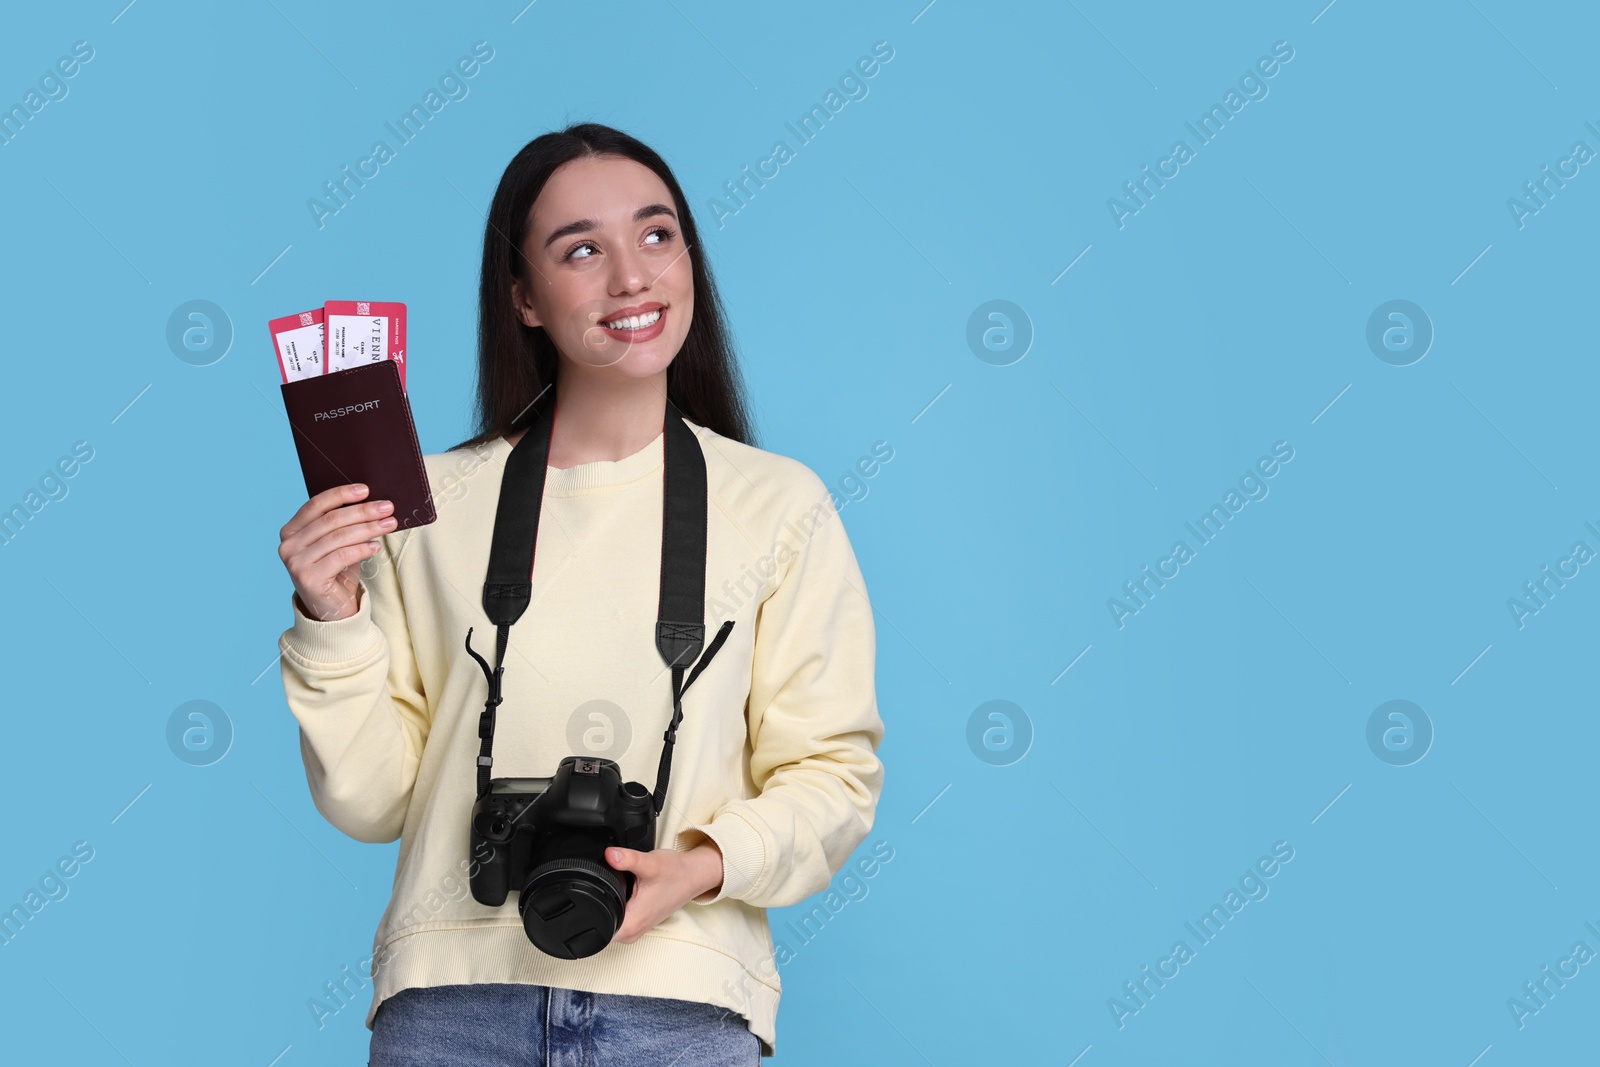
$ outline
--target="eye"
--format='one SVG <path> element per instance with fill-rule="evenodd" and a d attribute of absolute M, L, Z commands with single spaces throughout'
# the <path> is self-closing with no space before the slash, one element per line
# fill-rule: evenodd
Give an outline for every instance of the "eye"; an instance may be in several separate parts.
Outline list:
<path fill-rule="evenodd" d="M 586 240 L 573 245 L 562 257 L 563 262 L 575 258 L 592 258 L 592 255 L 575 256 L 580 249 L 587 248 L 593 251 L 598 251 L 596 247 L 592 242 Z M 647 238 L 661 234 L 661 240 L 653 242 L 658 245 L 663 244 L 677 236 L 676 231 L 666 227 L 656 227 L 647 233 Z"/>

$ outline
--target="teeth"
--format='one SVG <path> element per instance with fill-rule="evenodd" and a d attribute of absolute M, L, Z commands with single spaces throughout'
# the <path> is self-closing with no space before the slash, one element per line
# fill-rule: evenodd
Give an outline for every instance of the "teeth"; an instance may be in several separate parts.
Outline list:
<path fill-rule="evenodd" d="M 663 310 L 659 308 L 640 316 L 633 316 L 608 322 L 602 322 L 601 325 L 610 329 L 618 329 L 637 330 L 653 325 L 660 317 Z"/>

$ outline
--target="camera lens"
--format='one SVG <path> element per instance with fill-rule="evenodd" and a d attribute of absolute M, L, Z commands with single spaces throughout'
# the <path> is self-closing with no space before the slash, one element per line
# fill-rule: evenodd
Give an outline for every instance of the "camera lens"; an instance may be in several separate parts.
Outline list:
<path fill-rule="evenodd" d="M 596 954 L 609 943 L 623 920 L 628 890 L 617 872 L 602 864 L 579 858 L 565 858 L 548 861 L 533 871 L 519 896 L 519 907 L 529 941 L 546 954 L 565 959 L 580 959 Z"/>

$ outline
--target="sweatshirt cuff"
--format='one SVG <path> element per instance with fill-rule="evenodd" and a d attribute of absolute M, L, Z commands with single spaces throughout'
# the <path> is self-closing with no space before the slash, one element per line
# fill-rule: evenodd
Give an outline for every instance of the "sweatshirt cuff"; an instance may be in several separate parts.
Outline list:
<path fill-rule="evenodd" d="M 765 866 L 766 846 L 758 830 L 743 816 L 729 810 L 718 815 L 709 823 L 695 825 L 683 833 L 692 839 L 696 832 L 715 842 L 721 852 L 723 861 L 723 878 L 721 888 L 713 895 L 709 893 L 690 899 L 693 904 L 709 905 L 730 897 L 740 900 L 751 891 L 761 879 Z"/>
<path fill-rule="evenodd" d="M 292 626 L 281 636 L 282 651 L 293 652 L 303 661 L 318 663 L 341 663 L 361 656 L 370 651 L 382 635 L 372 620 L 370 591 L 362 589 L 358 596 L 358 610 L 349 617 L 332 621 L 319 621 L 306 613 L 296 591 L 291 593 Z"/>

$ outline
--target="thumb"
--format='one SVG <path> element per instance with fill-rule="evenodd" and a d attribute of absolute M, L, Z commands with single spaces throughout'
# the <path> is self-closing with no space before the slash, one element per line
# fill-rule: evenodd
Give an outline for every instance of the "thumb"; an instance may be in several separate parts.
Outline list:
<path fill-rule="evenodd" d="M 607 861 L 615 870 L 635 870 L 642 853 L 635 850 L 618 847 L 608 847 L 605 851 L 605 857 Z"/>

